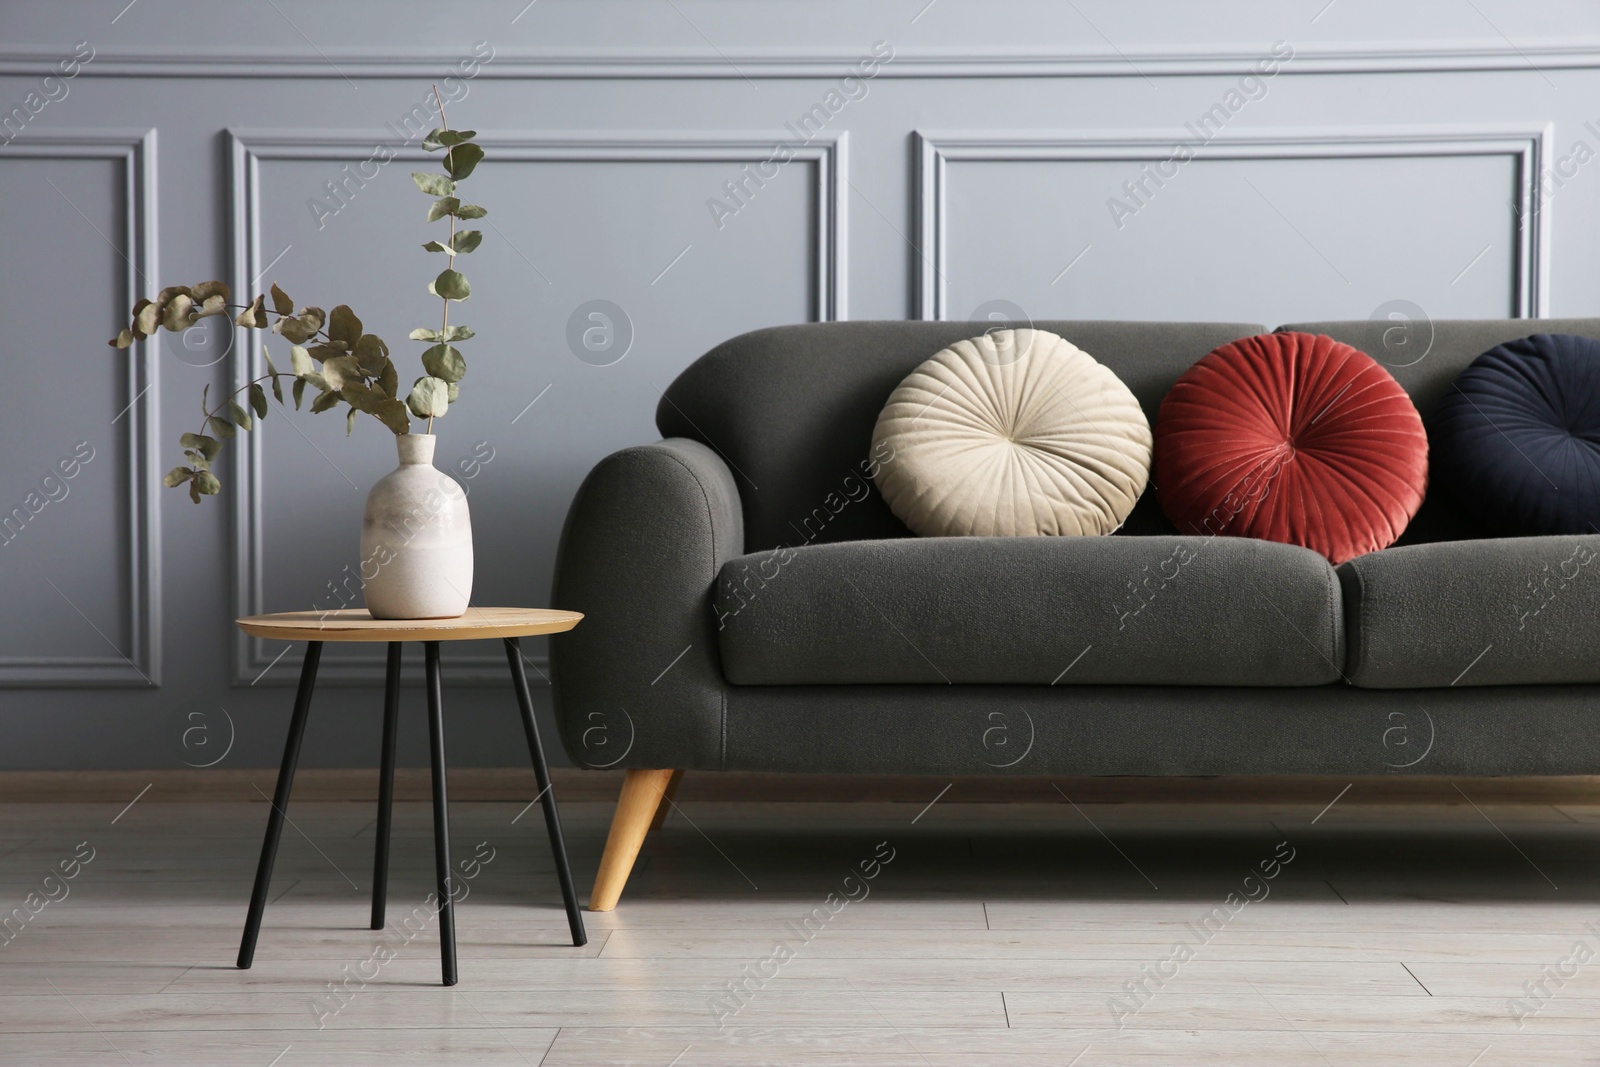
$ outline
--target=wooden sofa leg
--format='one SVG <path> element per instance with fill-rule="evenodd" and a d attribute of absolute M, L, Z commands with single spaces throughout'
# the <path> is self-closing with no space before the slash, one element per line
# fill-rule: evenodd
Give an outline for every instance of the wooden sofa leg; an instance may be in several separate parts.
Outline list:
<path fill-rule="evenodd" d="M 674 800 L 684 774 L 683 770 L 679 769 L 673 772 L 669 782 L 662 795 L 662 799 L 652 819 L 649 829 L 653 832 L 661 829 L 674 806 L 670 803 Z"/>
<path fill-rule="evenodd" d="M 589 904 L 589 910 L 599 912 L 612 910 L 619 899 L 655 813 L 674 774 L 672 769 L 634 769 L 627 772 L 607 839 Z"/>

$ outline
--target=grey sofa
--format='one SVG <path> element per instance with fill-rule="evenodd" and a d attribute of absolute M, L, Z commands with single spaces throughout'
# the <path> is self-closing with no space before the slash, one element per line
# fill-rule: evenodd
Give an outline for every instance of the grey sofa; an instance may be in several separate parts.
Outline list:
<path fill-rule="evenodd" d="M 1398 545 L 1337 567 L 1297 546 L 1174 531 L 1149 489 L 1121 531 L 1108 538 L 916 538 L 892 515 L 872 485 L 871 431 L 894 385 L 938 349 L 976 332 L 970 322 L 845 322 L 764 329 L 725 342 L 689 366 L 665 392 L 656 413 L 662 442 L 622 450 L 599 463 L 575 496 L 562 537 L 552 604 L 586 613 L 583 625 L 552 640 L 553 694 L 567 752 L 581 766 L 629 769 L 590 907 L 613 907 L 662 795 L 682 769 L 901 774 L 1122 775 L 1374 774 L 1539 775 L 1600 773 L 1600 535 L 1501 539 L 1473 526 L 1443 494 L 1430 495 Z M 1600 337 L 1600 319 L 1444 321 L 1418 327 L 1396 355 L 1384 346 L 1385 322 L 1320 322 L 1281 327 L 1333 336 L 1383 360 L 1427 418 L 1458 372 L 1489 346 L 1539 331 Z M 1038 322 L 1096 356 L 1129 385 L 1153 422 L 1162 398 L 1183 370 L 1218 345 L 1265 329 L 1245 323 L 1134 323 Z"/>

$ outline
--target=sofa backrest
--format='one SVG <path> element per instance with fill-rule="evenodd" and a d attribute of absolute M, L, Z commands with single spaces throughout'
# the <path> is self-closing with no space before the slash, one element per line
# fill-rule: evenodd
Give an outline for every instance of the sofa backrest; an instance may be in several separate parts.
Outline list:
<path fill-rule="evenodd" d="M 871 436 L 878 414 L 896 385 L 919 364 L 950 344 L 980 332 L 973 322 L 876 321 L 792 325 L 754 331 L 722 343 L 689 366 L 665 391 L 656 413 L 662 436 L 697 439 L 727 459 L 742 494 L 747 552 L 792 545 L 910 535 L 888 509 L 870 479 Z M 1326 334 L 1370 354 L 1386 365 L 1415 401 L 1426 422 L 1459 371 L 1490 346 L 1536 332 L 1567 333 L 1600 338 L 1600 319 L 1548 319 L 1540 320 L 1452 320 L 1411 324 L 1406 335 L 1394 323 L 1361 321 L 1290 324 L 1279 328 Z M 1265 327 L 1246 323 L 1180 323 L 1040 320 L 1033 325 L 1063 336 L 1113 370 L 1133 391 L 1153 425 L 1163 397 L 1180 374 L 1209 351 L 1239 337 L 1265 332 Z M 1460 539 L 1480 534 L 1441 494 L 1430 494 L 1401 543 Z M 1129 534 L 1172 533 L 1152 491 L 1148 489 L 1121 532 Z"/>
<path fill-rule="evenodd" d="M 722 343 L 688 367 L 665 391 L 655 416 L 662 436 L 692 438 L 719 452 L 730 464 L 743 501 L 746 550 L 752 552 L 788 545 L 908 536 L 910 532 L 892 514 L 867 475 L 871 436 L 879 413 L 899 381 L 939 350 L 983 331 L 973 322 L 863 321 L 782 326 L 754 331 Z M 1064 336 L 1113 370 L 1134 392 L 1153 424 L 1160 402 L 1180 373 L 1216 346 L 1265 330 L 1255 324 L 1037 321 L 1034 326 Z M 1171 532 L 1148 490 L 1125 527 L 1128 532 Z"/>

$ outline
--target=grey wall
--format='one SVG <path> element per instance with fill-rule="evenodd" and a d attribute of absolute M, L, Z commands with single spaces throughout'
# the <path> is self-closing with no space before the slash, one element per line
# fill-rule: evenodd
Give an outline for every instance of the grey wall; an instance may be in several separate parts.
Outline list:
<path fill-rule="evenodd" d="M 440 80 L 453 125 L 477 128 L 491 154 L 470 189 L 491 211 L 462 317 L 478 330 L 461 404 L 439 426 L 441 467 L 493 453 L 468 481 L 478 543 L 478 603 L 545 603 L 556 539 L 572 490 L 599 456 L 651 438 L 657 392 L 702 351 L 734 333 L 769 324 L 831 318 L 966 317 L 995 306 L 1042 317 L 1251 320 L 1600 314 L 1600 164 L 1600 12 L 1581 2 L 1174 2 L 589 0 L 368 3 L 284 0 L 225 9 L 178 0 L 109 1 L 0 8 L 0 189 L 1 510 L 38 510 L 0 550 L 0 767 L 270 766 L 281 742 L 298 652 L 234 637 L 236 614 L 326 606 L 355 556 L 363 492 L 394 463 L 392 444 L 372 425 L 345 441 L 340 418 L 274 415 L 235 455 L 225 494 L 198 507 L 157 485 L 209 382 L 215 391 L 251 373 L 260 351 L 225 330 L 161 336 L 127 357 L 104 346 L 135 296 L 171 283 L 223 277 L 242 290 L 275 280 L 303 302 L 350 304 L 409 361 L 408 328 L 433 320 L 423 207 L 406 174 L 423 154 L 393 130 Z M 494 647 L 447 653 L 452 760 L 459 764 L 514 764 L 521 743 Z M 330 652 L 305 758 L 310 765 L 363 765 L 375 759 L 379 699 L 375 658 Z M 816 104 L 822 130 L 734 201 L 722 189 L 763 164 Z M 595 299 L 620 307 L 611 348 L 593 353 L 568 339 Z M 409 693 L 405 758 L 420 763 L 425 752 L 416 690 Z M 1208 113 L 1213 137 L 1182 164 L 1168 161 Z M 885 60 L 866 81 L 840 82 L 878 43 Z M 1279 41 L 1276 75 L 1245 81 Z M 363 166 L 383 145 L 397 150 L 395 163 Z"/>

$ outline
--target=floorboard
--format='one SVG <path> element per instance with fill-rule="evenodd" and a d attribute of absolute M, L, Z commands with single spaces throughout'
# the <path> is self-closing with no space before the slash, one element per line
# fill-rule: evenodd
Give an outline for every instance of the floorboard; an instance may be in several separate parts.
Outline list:
<path fill-rule="evenodd" d="M 1594 1063 L 1600 1019 L 1600 810 L 1580 795 L 1513 790 L 1475 806 L 1416 797 L 1342 804 L 1224 792 L 1207 801 L 1114 797 L 1073 807 L 1024 796 L 1008 804 L 913 800 L 717 799 L 709 789 L 649 838 L 620 907 L 587 917 L 590 944 L 571 947 L 542 827 L 517 798 L 456 803 L 451 831 L 457 859 L 481 859 L 458 911 L 461 985 L 439 987 L 437 929 L 424 904 L 432 879 L 430 812 L 415 800 L 397 805 L 387 930 L 366 929 L 373 829 L 371 803 L 312 800 L 292 803 L 254 968 L 233 967 L 267 805 L 243 798 L 196 803 L 184 796 L 0 803 L 0 915 L 13 914 L 0 948 L 0 1062 L 33 1064 L 378 1065 L 777 1065 L 1136 1064 L 1497 1065 Z M 563 808 L 580 887 L 597 867 L 611 805 L 576 799 Z M 61 863 L 91 853 L 61 894 L 29 916 L 26 900 Z M 860 863 L 892 853 L 867 881 Z"/>

